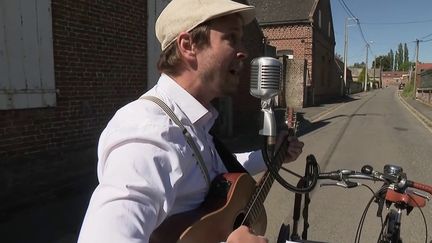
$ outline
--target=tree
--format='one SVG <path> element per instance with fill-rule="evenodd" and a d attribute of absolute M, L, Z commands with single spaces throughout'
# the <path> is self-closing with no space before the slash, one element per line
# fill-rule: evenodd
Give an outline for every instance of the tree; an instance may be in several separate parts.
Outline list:
<path fill-rule="evenodd" d="M 365 67 L 365 63 L 363 62 L 359 63 L 354 63 L 353 66 L 355 68 L 364 68 Z"/>
<path fill-rule="evenodd" d="M 383 56 L 379 56 L 373 61 L 372 66 L 379 67 L 384 71 L 392 71 L 392 69 L 390 55 L 381 55 Z"/>
<path fill-rule="evenodd" d="M 402 43 L 399 43 L 398 47 L 397 56 L 397 68 L 398 66 L 397 70 L 399 71 L 402 70 L 402 65 L 404 61 L 404 52 Z"/>
<path fill-rule="evenodd" d="M 390 63 L 390 67 L 389 71 L 393 71 L 394 69 L 394 54 L 392 49 L 391 48 L 389 53 L 388 56 Z"/>
<path fill-rule="evenodd" d="M 399 53 L 400 52 L 396 51 L 394 59 L 394 65 L 393 70 L 396 71 L 399 69 L 399 60 L 398 62 L 399 58 Z"/>
<path fill-rule="evenodd" d="M 408 48 L 406 43 L 404 43 L 404 63 L 409 63 L 409 57 Z"/>

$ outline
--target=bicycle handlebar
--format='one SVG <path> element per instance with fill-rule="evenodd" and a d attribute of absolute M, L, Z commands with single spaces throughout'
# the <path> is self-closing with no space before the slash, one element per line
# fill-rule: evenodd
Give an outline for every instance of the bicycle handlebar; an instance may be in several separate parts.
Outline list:
<path fill-rule="evenodd" d="M 396 167 L 401 170 L 396 172 L 394 171 L 385 171 L 384 173 L 376 171 L 370 166 L 366 164 L 361 170 L 361 172 L 345 169 L 340 169 L 335 171 L 323 173 L 319 173 L 318 179 L 327 179 L 339 181 L 344 183 L 338 184 L 337 183 L 334 185 L 342 186 L 347 188 L 351 188 L 360 185 L 359 183 L 350 181 L 349 179 L 356 179 L 376 181 L 381 181 L 387 184 L 394 186 L 396 190 L 400 190 L 404 191 L 408 187 L 414 188 L 428 193 L 432 195 L 432 186 L 413 181 L 407 180 L 406 174 L 402 172 L 402 168 Z M 386 164 L 385 169 L 390 170 L 387 166 L 391 166 Z"/>
<path fill-rule="evenodd" d="M 424 184 L 416 182 L 411 181 L 407 181 L 408 187 L 410 187 L 427 192 L 432 195 L 432 186 L 431 186 Z"/>

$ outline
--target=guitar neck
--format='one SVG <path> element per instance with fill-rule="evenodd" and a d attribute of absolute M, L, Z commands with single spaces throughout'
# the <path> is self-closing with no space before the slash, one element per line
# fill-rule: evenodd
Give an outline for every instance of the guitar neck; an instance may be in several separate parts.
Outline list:
<path fill-rule="evenodd" d="M 258 217 L 263 206 L 263 204 L 268 194 L 275 179 L 274 175 L 268 169 L 259 182 L 256 190 L 247 208 L 247 213 L 244 222 L 246 224 L 252 224 Z M 288 148 L 289 142 L 286 140 L 284 140 L 273 159 L 271 162 L 275 170 L 279 171 L 287 155 Z M 288 107 L 286 111 L 286 122 L 288 129 L 288 136 L 295 136 L 297 131 L 297 127 L 296 114 L 292 108 Z"/>
<path fill-rule="evenodd" d="M 255 192 L 252 199 L 247 207 L 247 213 L 243 224 L 250 225 L 254 223 L 259 216 L 263 206 L 263 204 L 274 182 L 275 178 L 271 172 L 267 170 L 259 182 Z M 287 154 L 288 142 L 289 141 L 285 140 L 280 147 L 274 158 L 271 162 L 275 167 L 278 172 Z"/>

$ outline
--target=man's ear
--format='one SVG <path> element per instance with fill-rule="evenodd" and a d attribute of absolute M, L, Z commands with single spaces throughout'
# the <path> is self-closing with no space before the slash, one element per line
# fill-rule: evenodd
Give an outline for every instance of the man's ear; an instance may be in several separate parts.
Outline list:
<path fill-rule="evenodd" d="M 194 46 L 192 42 L 192 39 L 190 34 L 186 32 L 181 32 L 183 33 L 180 33 L 176 41 L 179 48 L 178 48 L 183 58 L 184 58 L 188 60 L 195 59 L 196 54 Z"/>

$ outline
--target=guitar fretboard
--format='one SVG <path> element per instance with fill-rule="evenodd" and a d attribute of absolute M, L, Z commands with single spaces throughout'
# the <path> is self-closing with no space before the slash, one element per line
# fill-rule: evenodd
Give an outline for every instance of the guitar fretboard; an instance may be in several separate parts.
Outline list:
<path fill-rule="evenodd" d="M 242 224 L 251 225 L 260 215 L 263 208 L 263 204 L 268 194 L 275 179 L 274 175 L 268 169 L 264 174 L 262 178 L 259 182 L 254 194 L 253 193 L 252 199 L 249 203 L 246 209 L 246 214 L 244 220 Z M 288 148 L 289 142 L 286 140 L 284 140 L 277 152 L 274 158 L 271 162 L 277 172 L 281 168 L 282 164 L 285 159 L 287 155 Z M 290 107 L 287 111 L 288 136 L 295 136 L 297 127 L 296 115 Z"/>

